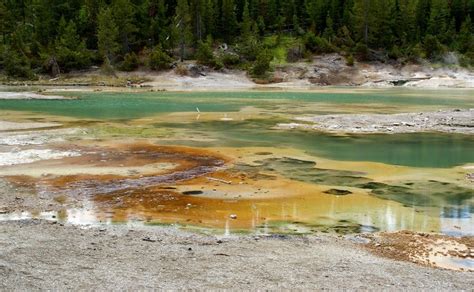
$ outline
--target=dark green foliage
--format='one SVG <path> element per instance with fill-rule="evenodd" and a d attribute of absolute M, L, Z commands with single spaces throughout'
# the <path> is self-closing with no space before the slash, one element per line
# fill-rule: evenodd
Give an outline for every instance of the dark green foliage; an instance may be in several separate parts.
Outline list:
<path fill-rule="evenodd" d="M 119 46 L 118 42 L 119 32 L 114 20 L 112 10 L 109 8 L 103 8 L 100 12 L 98 16 L 98 26 L 97 30 L 98 44 L 98 50 L 101 58 L 110 60 L 119 50 Z"/>
<path fill-rule="evenodd" d="M 474 52 L 474 30 L 471 22 L 471 18 L 468 16 L 461 26 L 457 41 L 458 49 L 461 53 Z"/>
<path fill-rule="evenodd" d="M 241 34 L 244 39 L 249 38 L 252 33 L 252 20 L 250 17 L 249 7 L 248 4 L 248 0 L 246 0 L 244 6 L 244 8 L 242 16 L 241 30 Z"/>
<path fill-rule="evenodd" d="M 357 43 L 354 49 L 354 52 L 359 60 L 365 61 L 369 60 L 369 50 L 367 45 L 361 42 Z"/>
<path fill-rule="evenodd" d="M 146 0 L 140 7 L 142 8 L 138 11 L 138 15 L 139 20 L 137 24 L 139 29 L 138 28 L 138 32 L 143 34 L 139 37 L 146 39 L 150 46 L 154 46 L 159 43 L 164 45 L 166 42 L 166 38 L 171 34 L 169 25 L 171 21 L 167 15 L 168 10 L 168 6 L 165 0 Z"/>
<path fill-rule="evenodd" d="M 199 41 L 197 50 L 196 51 L 195 58 L 199 64 L 204 65 L 211 67 L 215 69 L 220 69 L 225 66 L 224 65 L 221 60 L 215 57 L 213 52 L 212 45 L 212 38 L 207 38 L 209 39 L 205 42 Z"/>
<path fill-rule="evenodd" d="M 323 38 L 316 36 L 311 32 L 310 32 L 306 34 L 304 41 L 305 48 L 310 51 L 314 53 L 331 53 L 336 51 L 336 50 L 329 42 L 329 41 Z"/>
<path fill-rule="evenodd" d="M 409 61 L 414 63 L 418 62 L 419 59 L 424 57 L 425 55 L 423 51 L 423 48 L 421 43 L 419 43 L 415 45 L 406 49 L 406 54 L 405 54 L 408 60 Z"/>
<path fill-rule="evenodd" d="M 148 65 L 152 70 L 165 70 L 170 69 L 171 64 L 173 60 L 167 53 L 162 50 L 161 46 L 156 46 L 152 51 L 150 54 L 149 58 Z"/>
<path fill-rule="evenodd" d="M 0 69 L 1 71 L 4 65 L 4 59 L 6 56 L 5 57 L 6 46 L 2 44 L 0 44 Z"/>
<path fill-rule="evenodd" d="M 55 57 L 60 69 L 64 71 L 68 71 L 74 69 L 80 69 L 85 68 L 91 65 L 91 53 L 86 48 L 85 41 L 81 40 L 77 32 L 76 26 L 73 21 L 66 22 L 64 18 L 62 18 L 59 24 L 59 35 L 55 42 L 54 50 L 53 54 Z"/>
<path fill-rule="evenodd" d="M 105 57 L 105 58 L 101 67 L 101 70 L 104 74 L 109 75 L 114 75 L 115 77 L 115 69 L 112 65 L 108 57 Z"/>
<path fill-rule="evenodd" d="M 463 67 L 474 67 L 474 52 L 468 52 L 460 57 L 460 65 Z"/>
<path fill-rule="evenodd" d="M 133 52 L 126 54 L 123 61 L 121 63 L 119 67 L 120 70 L 125 71 L 132 71 L 138 68 L 139 64 L 139 60 L 137 55 Z"/>
<path fill-rule="evenodd" d="M 346 65 L 348 66 L 352 66 L 350 67 L 354 66 L 355 60 L 354 62 L 354 57 L 352 55 L 348 55 L 347 57 L 346 55 Z"/>
<path fill-rule="evenodd" d="M 19 78 L 30 79 L 34 77 L 34 74 L 32 69 L 31 54 L 31 47 L 28 42 L 28 38 L 31 37 L 31 31 L 25 26 L 19 26 L 16 31 L 11 34 L 11 38 L 9 39 L 9 43 L 4 46 L 3 53 L 3 65 L 5 72 L 8 76 Z"/>
<path fill-rule="evenodd" d="M 113 19 L 118 31 L 119 40 L 121 45 L 121 49 L 122 53 L 127 53 L 131 50 L 130 45 L 134 40 L 134 33 L 138 31 L 135 25 L 135 19 L 136 7 L 132 4 L 130 0 L 112 0 L 111 9 Z"/>
<path fill-rule="evenodd" d="M 17 51 L 10 47 L 6 47 L 3 56 L 3 63 L 4 69 L 7 75 L 13 77 L 21 78 L 30 79 L 34 77 L 33 71 L 31 69 L 31 65 L 30 61 L 28 57 L 22 53 Z"/>
<path fill-rule="evenodd" d="M 240 62 L 240 59 L 238 55 L 237 54 L 229 53 L 222 53 L 220 57 L 220 61 L 223 65 L 224 67 L 229 68 L 233 68 L 237 66 Z"/>
<path fill-rule="evenodd" d="M 252 76 L 257 77 L 264 77 L 266 73 L 270 70 L 270 62 L 272 61 L 273 57 L 269 50 L 265 49 L 262 49 L 258 54 L 255 62 L 251 70 L 251 72 Z"/>
<path fill-rule="evenodd" d="M 235 36 L 238 29 L 238 24 L 236 15 L 235 10 L 235 5 L 234 0 L 222 0 L 221 21 L 221 25 L 220 30 L 222 37 L 226 42 L 230 42 L 233 36 Z"/>
<path fill-rule="evenodd" d="M 261 50 L 261 44 L 256 36 L 250 36 L 244 40 L 240 43 L 236 45 L 236 51 L 241 55 L 242 55 L 243 59 L 247 61 L 255 61 L 257 57 L 258 52 Z"/>
<path fill-rule="evenodd" d="M 238 0 L 48 0 L 12 1 L 0 0 L 0 43 L 6 48 L 14 48 L 15 52 L 1 53 L 15 55 L 11 60 L 3 59 L 0 69 L 6 70 L 6 62 L 10 67 L 7 73 L 17 76 L 32 76 L 31 71 L 38 72 L 44 65 L 44 61 L 55 60 L 62 71 L 86 68 L 90 65 L 100 65 L 105 62 L 111 66 L 116 65 L 123 70 L 133 70 L 137 65 L 135 56 L 142 54 L 149 48 L 159 47 L 169 53 L 155 55 L 164 60 L 171 55 L 184 59 L 194 55 L 207 64 L 214 63 L 213 67 L 244 65 L 240 67 L 252 67 L 262 49 L 264 41 L 273 35 L 278 35 L 277 42 L 281 47 L 281 40 L 291 36 L 303 44 L 307 54 L 341 51 L 352 53 L 356 58 L 368 60 L 370 56 L 388 56 L 393 59 L 414 60 L 424 57 L 435 59 L 446 51 L 457 51 L 460 55 L 462 64 L 469 64 L 474 50 L 473 37 L 474 0 Z M 220 54 L 219 58 L 213 60 L 200 42 L 210 35 L 216 45 L 225 43 L 239 56 Z M 300 51 L 296 46 L 285 46 L 286 52 L 267 46 L 279 61 L 283 53 L 288 54 L 288 60 L 298 60 Z M 18 69 L 11 68 L 13 63 L 20 64 Z"/>
<path fill-rule="evenodd" d="M 395 45 L 389 52 L 388 56 L 390 57 L 388 58 L 394 59 L 398 59 L 402 57 L 402 53 L 399 48 L 399 47 Z"/>
<path fill-rule="evenodd" d="M 8 19 L 10 15 L 9 12 L 6 7 L 4 1 L 0 1 L 0 36 L 1 34 L 4 38 L 5 35 L 8 31 L 8 27 L 11 23 L 12 22 L 11 19 Z"/>
<path fill-rule="evenodd" d="M 432 35 L 427 35 L 424 40 L 423 44 L 423 48 L 425 52 L 427 58 L 432 59 L 436 58 L 437 57 L 443 52 L 443 48 L 437 37 L 436 37 Z"/>
<path fill-rule="evenodd" d="M 215 64 L 215 58 L 213 53 L 212 48 L 209 42 L 205 42 L 199 41 L 195 56 L 195 58 L 199 64 L 210 66 L 214 66 Z"/>
<path fill-rule="evenodd" d="M 178 0 L 175 12 L 173 26 L 173 37 L 171 40 L 175 42 L 179 47 L 179 52 L 180 60 L 184 61 L 186 54 L 186 47 L 192 43 L 191 23 L 192 23 L 190 8 L 187 0 Z"/>

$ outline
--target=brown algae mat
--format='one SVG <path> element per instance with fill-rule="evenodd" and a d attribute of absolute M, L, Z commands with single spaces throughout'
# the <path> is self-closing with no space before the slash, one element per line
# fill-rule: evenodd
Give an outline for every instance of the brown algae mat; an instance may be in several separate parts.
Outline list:
<path fill-rule="evenodd" d="M 426 266 L 461 271 L 467 271 L 474 272 L 474 237 L 470 236 L 462 237 L 453 237 L 439 234 L 423 233 L 419 233 L 408 231 L 401 231 L 392 233 L 382 232 L 365 236 L 371 239 L 367 246 L 368 249 L 375 254 L 397 260 L 407 261 Z"/>

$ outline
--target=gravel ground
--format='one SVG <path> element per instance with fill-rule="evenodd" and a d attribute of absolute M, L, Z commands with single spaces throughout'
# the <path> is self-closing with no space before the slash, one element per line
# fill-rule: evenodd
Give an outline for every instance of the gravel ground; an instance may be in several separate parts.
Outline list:
<path fill-rule="evenodd" d="M 442 110 L 435 112 L 430 112 L 391 114 L 351 114 L 325 115 L 306 117 L 298 117 L 294 119 L 298 122 L 286 124 L 278 124 L 276 128 L 283 129 L 299 129 L 320 131 L 334 133 L 361 134 L 369 134 L 382 133 L 387 134 L 406 133 L 429 132 L 437 132 L 467 134 L 474 134 L 474 109 L 457 109 L 453 110 Z"/>
<path fill-rule="evenodd" d="M 435 269 L 379 257 L 370 253 L 352 236 L 352 240 L 328 235 L 302 237 L 258 237 L 246 236 L 225 238 L 188 232 L 169 227 L 148 227 L 112 226 L 86 229 L 36 220 L 0 222 L 0 290 L 93 290 L 146 289 L 156 288 L 165 289 L 317 289 L 339 290 L 343 289 L 360 290 L 373 289 L 396 290 L 471 290 L 474 285 L 474 274 Z"/>

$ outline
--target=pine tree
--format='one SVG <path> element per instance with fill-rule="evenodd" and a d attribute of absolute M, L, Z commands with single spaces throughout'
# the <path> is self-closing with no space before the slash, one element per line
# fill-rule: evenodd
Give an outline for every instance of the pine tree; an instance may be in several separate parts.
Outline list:
<path fill-rule="evenodd" d="M 52 37 L 56 36 L 57 21 L 55 21 L 55 16 L 53 13 L 51 0 L 33 0 L 31 5 L 25 11 L 25 22 L 28 17 L 28 24 L 33 25 L 34 33 L 34 40 L 43 46 L 47 46 L 50 41 Z M 58 20 L 63 16 L 59 15 Z"/>
<path fill-rule="evenodd" d="M 248 0 L 245 0 L 242 16 L 241 31 L 241 35 L 243 39 L 244 39 L 248 38 L 251 32 L 252 25 L 252 21 L 250 17 L 249 6 Z"/>
<path fill-rule="evenodd" d="M 307 12 L 310 17 L 313 26 L 314 26 L 316 34 L 322 33 L 324 31 L 326 18 L 329 10 L 325 0 L 306 0 L 305 5 Z"/>
<path fill-rule="evenodd" d="M 98 48 L 100 56 L 105 60 L 111 61 L 119 50 L 119 45 L 118 41 L 119 35 L 118 27 L 115 25 L 115 21 L 112 12 L 111 8 L 106 7 L 102 9 L 99 13 L 98 18 L 97 39 L 98 37 Z"/>
<path fill-rule="evenodd" d="M 221 26 L 221 30 L 223 38 L 226 42 L 230 42 L 235 37 L 238 27 L 235 9 L 235 5 L 234 0 L 222 0 L 222 11 Z"/>
<path fill-rule="evenodd" d="M 371 1 L 375 0 L 355 0 L 353 8 L 353 18 L 352 23 L 354 32 L 358 40 L 363 40 L 363 41 L 367 47 L 369 43 L 369 35 L 373 27 L 373 15 L 371 12 Z"/>
<path fill-rule="evenodd" d="M 14 32 L 12 32 L 11 37 L 10 43 L 6 47 L 4 52 L 3 61 L 3 66 L 7 75 L 9 76 L 30 79 L 34 77 L 31 66 L 31 52 L 30 45 L 27 40 L 30 39 L 31 41 L 31 33 L 28 29 L 25 24 L 19 24 Z"/>
<path fill-rule="evenodd" d="M 398 33 L 400 33 L 399 37 L 401 41 L 401 45 L 406 46 L 410 46 L 410 44 L 416 44 L 418 40 L 418 33 L 416 23 L 416 5 L 417 5 L 416 1 L 404 0 L 400 0 L 400 16 L 399 14 L 400 19 L 397 18 L 397 23 L 395 24 L 397 27 Z"/>
<path fill-rule="evenodd" d="M 198 44 L 198 42 L 203 39 L 205 31 L 203 16 L 205 13 L 205 0 L 194 0 L 190 2 L 190 11 L 192 11 L 192 21 L 194 29 L 193 29 L 195 41 L 196 40 Z"/>
<path fill-rule="evenodd" d="M 130 44 L 133 40 L 133 35 L 137 30 L 137 29 L 134 23 L 135 12 L 135 8 L 133 4 L 128 0 L 113 0 L 111 6 L 113 16 L 118 29 L 119 38 L 122 44 L 122 48 L 121 50 L 123 54 L 130 52 Z"/>
<path fill-rule="evenodd" d="M 4 56 L 9 55 L 15 62 L 8 62 L 10 73 L 15 74 L 15 63 L 23 73 L 18 75 L 26 76 L 31 68 L 40 69 L 46 56 L 56 56 L 62 69 L 71 70 L 85 67 L 92 51 L 98 50 L 98 56 L 108 63 L 116 64 L 126 58 L 135 62 L 142 51 L 147 52 L 158 47 L 166 55 L 178 46 L 183 60 L 186 47 L 197 46 L 199 40 L 209 37 L 218 41 L 225 41 L 241 54 L 240 59 L 251 63 L 263 46 L 260 38 L 268 34 L 284 35 L 287 28 L 292 28 L 299 42 L 311 31 L 314 38 L 343 50 L 367 56 L 370 48 L 387 52 L 393 58 L 405 55 L 418 55 L 422 48 L 431 57 L 436 57 L 447 49 L 461 51 L 468 59 L 472 54 L 472 20 L 474 16 L 474 0 L 69 0 L 0 0 L 0 50 Z"/>
<path fill-rule="evenodd" d="M 432 4 L 428 24 L 427 32 L 434 36 L 443 36 L 447 32 L 449 23 L 449 13 L 448 2 L 445 0 L 432 0 Z"/>
<path fill-rule="evenodd" d="M 90 55 L 86 48 L 85 42 L 81 39 L 77 32 L 76 25 L 72 20 L 67 23 L 63 16 L 59 23 L 58 36 L 55 42 L 54 49 L 57 61 L 61 69 L 68 71 L 68 70 L 85 68 L 90 65 Z"/>
<path fill-rule="evenodd" d="M 185 50 L 186 46 L 192 42 L 191 23 L 191 19 L 188 2 L 187 0 L 178 0 L 176 8 L 175 15 L 174 19 L 175 19 L 173 26 L 174 26 L 174 38 L 178 41 L 180 49 L 180 59 L 182 63 L 185 58 Z"/>
<path fill-rule="evenodd" d="M 392 2 L 389 0 L 379 0 L 372 3 L 374 12 L 377 17 L 373 18 L 373 24 L 371 34 L 373 38 L 369 40 L 370 46 L 378 48 L 390 49 L 393 45 L 394 31 L 395 27 L 394 26 L 395 20 L 392 13 L 396 8 L 392 6 Z"/>
<path fill-rule="evenodd" d="M 330 7 L 329 15 L 333 23 L 333 29 L 336 30 L 342 25 L 342 20 L 344 9 L 344 0 L 334 0 L 329 2 L 331 3 Z"/>
<path fill-rule="evenodd" d="M 390 17 L 392 21 L 391 25 L 393 34 L 394 44 L 400 45 L 402 44 L 406 44 L 407 40 L 407 34 L 409 29 L 408 29 L 410 21 L 405 17 L 404 19 L 404 15 L 402 12 L 402 8 L 399 0 L 395 0 L 395 2 L 392 8 Z"/>
<path fill-rule="evenodd" d="M 293 21 L 292 22 L 293 30 L 295 35 L 299 35 L 303 33 L 301 33 L 301 28 L 299 22 L 298 16 L 295 13 L 292 18 Z"/>
<path fill-rule="evenodd" d="M 285 25 L 293 26 L 293 16 L 297 13 L 295 5 L 295 0 L 286 0 L 284 1 L 280 1 L 280 9 L 279 13 L 285 18 Z"/>
<path fill-rule="evenodd" d="M 213 0 L 204 0 L 204 10 L 203 8 L 204 13 L 202 17 L 205 30 L 204 33 L 207 35 L 215 36 L 217 34 L 216 30 L 217 24 L 216 20 L 218 17 L 217 15 L 215 1 Z"/>
<path fill-rule="evenodd" d="M 9 18 L 9 12 L 4 2 L 6 1 L 4 0 L 0 0 L 0 35 L 2 38 L 2 43 L 6 44 L 8 31 L 8 28 L 11 20 Z"/>
<path fill-rule="evenodd" d="M 170 34 L 168 30 L 169 24 L 168 18 L 166 14 L 167 12 L 167 6 L 164 0 L 146 0 L 144 3 L 144 8 L 146 24 L 145 26 L 146 36 L 151 47 L 153 47 L 158 43 L 162 44 L 162 45 L 166 44 L 166 39 Z"/>
<path fill-rule="evenodd" d="M 328 13 L 326 19 L 326 28 L 324 31 L 323 35 L 330 43 L 335 35 L 334 28 L 334 24 L 332 19 L 330 13 Z"/>
<path fill-rule="evenodd" d="M 86 44 L 89 49 L 97 49 L 97 36 L 96 32 L 98 24 L 98 15 L 102 8 L 105 7 L 104 0 L 84 0 L 83 4 L 79 10 L 79 14 L 77 17 L 77 25 L 78 33 L 86 40 Z"/>
<path fill-rule="evenodd" d="M 257 20 L 257 27 L 260 35 L 263 36 L 265 32 L 266 28 L 266 26 L 263 16 L 260 15 Z"/>
<path fill-rule="evenodd" d="M 470 16 L 467 16 L 466 20 L 462 23 L 459 35 L 457 40 L 458 48 L 461 53 L 474 52 L 474 33 L 472 24 Z"/>
<path fill-rule="evenodd" d="M 459 31 L 463 22 L 463 21 L 466 17 L 466 8 L 467 8 L 465 4 L 466 1 L 462 0 L 452 0 L 451 7 L 451 15 L 455 20 L 455 25 L 456 31 Z"/>
<path fill-rule="evenodd" d="M 344 28 L 348 29 L 353 27 L 353 18 L 354 20 L 352 9 L 353 11 L 354 4 L 354 0 L 347 0 L 344 2 L 341 27 L 346 27 Z"/>
<path fill-rule="evenodd" d="M 418 0 L 416 8 L 416 22 L 418 29 L 418 37 L 421 38 L 425 36 L 428 26 L 428 21 L 430 16 L 431 6 L 431 0 Z"/>
<path fill-rule="evenodd" d="M 273 31 L 278 30 L 278 33 L 280 33 L 281 20 L 278 6 L 277 0 L 268 0 L 268 4 L 267 21 L 267 26 L 271 27 Z"/>

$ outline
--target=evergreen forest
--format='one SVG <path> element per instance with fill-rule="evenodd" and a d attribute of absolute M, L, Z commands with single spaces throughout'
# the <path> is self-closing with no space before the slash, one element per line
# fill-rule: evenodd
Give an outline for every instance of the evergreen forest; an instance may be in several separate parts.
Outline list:
<path fill-rule="evenodd" d="M 282 64 L 306 60 L 315 54 L 338 52 L 345 56 L 348 64 L 352 64 L 354 60 L 375 61 L 419 62 L 424 59 L 439 63 L 448 52 L 454 52 L 463 67 L 474 66 L 474 0 L 66 0 L 0 0 L 0 70 L 9 76 L 17 78 L 32 78 L 39 73 L 56 75 L 60 72 L 86 69 L 96 66 L 111 70 L 133 71 L 141 66 L 151 70 L 165 70 L 182 60 L 193 60 L 217 70 L 224 68 L 236 68 L 248 70 L 252 75 L 261 76 L 271 69 L 272 64 Z"/>

